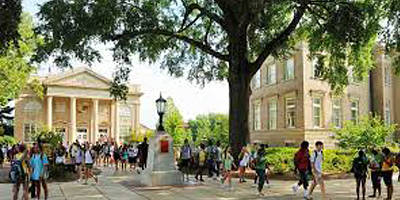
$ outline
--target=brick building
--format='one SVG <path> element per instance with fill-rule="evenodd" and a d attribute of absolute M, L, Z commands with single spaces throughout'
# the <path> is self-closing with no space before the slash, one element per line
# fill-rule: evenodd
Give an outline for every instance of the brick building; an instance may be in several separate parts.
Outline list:
<path fill-rule="evenodd" d="M 15 102 L 15 127 L 14 134 L 17 139 L 27 142 L 31 142 L 32 135 L 42 127 L 46 127 L 62 134 L 65 142 L 67 141 L 71 142 L 76 140 L 94 142 L 99 140 L 108 138 L 119 142 L 130 135 L 134 129 L 140 132 L 147 131 L 140 124 L 139 120 L 140 116 L 140 98 L 142 94 L 138 85 L 130 85 L 127 97 L 127 101 L 116 101 L 110 96 L 109 89 L 111 81 L 88 68 L 83 67 L 75 69 L 62 73 L 39 78 L 45 89 L 43 99 L 39 98 L 31 90 L 25 90 Z"/>
<path fill-rule="evenodd" d="M 376 67 L 364 81 L 355 81 L 351 79 L 351 72 L 349 76 L 351 84 L 346 88 L 341 96 L 337 96 L 332 92 L 328 83 L 319 78 L 320 73 L 315 66 L 315 61 L 311 61 L 308 57 L 308 50 L 307 45 L 303 43 L 297 49 L 292 56 L 286 60 L 275 60 L 271 58 L 267 59 L 252 80 L 252 94 L 250 98 L 250 134 L 251 141 L 259 141 L 273 146 L 296 145 L 301 141 L 306 140 L 312 143 L 318 140 L 324 141 L 327 148 L 334 148 L 336 143 L 334 139 L 334 134 L 331 130 L 331 126 L 341 127 L 345 120 L 357 121 L 360 116 L 375 112 L 381 115 L 387 122 L 400 124 L 400 106 L 394 103 L 400 101 L 400 77 L 395 77 L 392 72 L 388 58 L 379 50 L 375 51 Z"/>

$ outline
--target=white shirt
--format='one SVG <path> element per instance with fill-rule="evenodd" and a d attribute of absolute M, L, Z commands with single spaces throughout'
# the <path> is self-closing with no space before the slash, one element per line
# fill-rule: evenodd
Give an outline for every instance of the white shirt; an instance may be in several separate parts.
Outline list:
<path fill-rule="evenodd" d="M 249 161 L 250 157 L 249 153 L 246 152 L 243 157 L 239 164 L 240 164 L 241 167 L 243 167 L 247 166 Z"/>
<path fill-rule="evenodd" d="M 91 157 L 90 150 L 89 150 L 85 152 L 85 163 L 88 164 L 92 164 L 93 162 L 92 155 Z"/>
<path fill-rule="evenodd" d="M 312 166 L 313 164 L 315 168 L 318 173 L 322 173 L 322 168 L 323 156 L 322 151 L 316 151 L 318 150 L 314 151 L 313 150 L 311 157 L 310 162 L 311 160 Z M 316 159 L 315 157 L 316 154 Z M 315 153 L 316 152 L 318 153 Z"/>

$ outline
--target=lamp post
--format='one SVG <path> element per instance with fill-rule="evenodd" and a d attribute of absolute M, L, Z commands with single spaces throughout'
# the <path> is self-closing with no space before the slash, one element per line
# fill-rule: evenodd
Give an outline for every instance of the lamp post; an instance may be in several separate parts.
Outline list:
<path fill-rule="evenodd" d="M 159 126 L 157 127 L 157 131 L 165 131 L 164 127 L 163 126 L 163 115 L 165 114 L 166 108 L 166 100 L 162 98 L 162 96 L 160 92 L 160 96 L 156 101 L 157 112 L 159 116 Z"/>

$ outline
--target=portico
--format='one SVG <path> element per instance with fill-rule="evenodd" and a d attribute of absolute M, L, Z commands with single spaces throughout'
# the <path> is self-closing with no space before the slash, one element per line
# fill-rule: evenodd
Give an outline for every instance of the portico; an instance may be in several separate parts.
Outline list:
<path fill-rule="evenodd" d="M 127 101 L 117 101 L 111 97 L 109 92 L 110 80 L 94 72 L 88 68 L 79 68 L 74 70 L 57 75 L 46 77 L 41 80 L 46 89 L 44 99 L 39 99 L 28 91 L 23 93 L 16 103 L 16 137 L 28 142 L 30 140 L 30 136 L 38 127 L 43 126 L 60 133 L 64 136 L 64 141 L 88 141 L 93 143 L 100 140 L 111 139 L 119 142 L 129 137 L 133 130 L 139 132 L 140 98 L 142 94 L 138 85 L 130 85 Z M 33 104 L 39 108 L 28 109 Z"/>

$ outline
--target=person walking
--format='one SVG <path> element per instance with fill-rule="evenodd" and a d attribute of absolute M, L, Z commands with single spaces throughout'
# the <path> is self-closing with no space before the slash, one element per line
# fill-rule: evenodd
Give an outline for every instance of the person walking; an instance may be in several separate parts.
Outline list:
<path fill-rule="evenodd" d="M 380 173 L 381 173 L 382 155 L 381 157 L 377 150 L 373 149 L 371 152 L 372 154 L 370 162 L 369 167 L 371 171 L 371 179 L 373 190 L 373 194 L 368 197 L 373 198 L 377 197 L 376 196 L 377 190 L 379 199 L 381 196 L 381 178 Z"/>
<path fill-rule="evenodd" d="M 258 178 L 258 187 L 257 189 L 258 193 L 257 193 L 260 197 L 264 196 L 264 193 L 262 192 L 265 182 L 265 173 L 267 162 L 265 155 L 265 147 L 264 145 L 260 145 L 260 147 L 257 152 L 257 157 L 255 161 L 255 167 Z"/>
<path fill-rule="evenodd" d="M 312 199 L 312 195 L 313 191 L 317 185 L 320 185 L 320 187 L 323 199 L 326 199 L 326 195 L 325 184 L 322 175 L 322 166 L 324 158 L 323 157 L 323 144 L 320 140 L 315 143 L 315 147 L 316 149 L 312 152 L 311 159 L 310 158 L 313 175 L 313 183 L 312 183 L 309 191 L 309 195 L 308 199 Z"/>
<path fill-rule="evenodd" d="M 306 200 L 308 198 L 308 194 L 309 178 L 312 174 L 311 170 L 310 159 L 309 148 L 309 144 L 307 141 L 303 141 L 300 146 L 300 148 L 295 154 L 294 158 L 295 174 L 299 174 L 298 175 L 299 180 L 297 184 L 293 185 L 292 189 L 295 194 L 298 190 L 300 186 L 302 186 L 304 190 L 304 192 L 303 196 Z"/>
<path fill-rule="evenodd" d="M 77 182 L 79 183 L 81 181 L 81 177 L 83 166 L 82 164 L 83 160 L 83 147 L 78 143 L 76 143 L 76 150 L 75 159 L 75 163 L 77 174 L 77 178 L 78 178 Z"/>
<path fill-rule="evenodd" d="M 186 181 L 189 181 L 190 167 L 190 163 L 192 156 L 192 150 L 188 141 L 188 139 L 186 139 L 184 140 L 184 144 L 181 148 L 180 159 L 183 175 L 184 181 L 185 179 L 185 173 L 186 175 Z"/>
<path fill-rule="evenodd" d="M 115 166 L 115 170 L 118 171 L 119 167 L 118 169 L 119 165 L 119 161 L 121 160 L 121 156 L 119 148 L 117 143 L 115 143 L 114 146 L 112 153 L 113 151 L 113 157 Z"/>
<path fill-rule="evenodd" d="M 216 179 L 216 176 L 215 177 L 213 176 L 216 175 L 216 162 L 217 153 L 216 148 L 213 143 L 213 140 L 211 139 L 209 140 L 208 141 L 208 145 L 205 151 L 206 151 L 207 159 L 206 163 L 208 171 L 208 177 L 212 177 L 215 178 Z"/>
<path fill-rule="evenodd" d="M 393 156 L 391 152 L 388 148 L 384 147 L 382 151 L 384 157 L 382 165 L 382 171 L 381 173 L 385 184 L 387 188 L 387 198 L 384 200 L 391 200 L 393 195 L 393 185 L 392 180 L 394 168 L 394 160 Z"/>
<path fill-rule="evenodd" d="M 44 194 L 45 200 L 49 199 L 48 198 L 48 191 L 47 180 L 49 177 L 49 162 L 47 156 L 44 151 L 43 146 L 43 145 L 39 143 L 39 150 L 41 157 L 42 162 L 43 164 L 43 168 L 42 172 L 40 176 L 40 180 L 42 187 L 44 191 Z"/>
<path fill-rule="evenodd" d="M 204 168 L 205 168 L 206 160 L 206 155 L 205 146 L 202 142 L 200 145 L 200 150 L 198 154 L 198 162 L 197 171 L 195 177 L 196 181 L 198 181 L 199 180 L 198 177 L 200 176 L 200 181 L 203 182 L 204 182 L 203 177 L 202 179 Z"/>
<path fill-rule="evenodd" d="M 235 169 L 236 167 L 234 163 L 234 159 L 232 155 L 232 152 L 230 147 L 227 147 L 224 152 L 223 159 L 223 165 L 224 175 L 221 182 L 224 187 L 225 181 L 228 181 L 228 188 L 229 190 L 233 190 L 231 176 L 232 171 L 232 167 L 233 165 Z"/>
<path fill-rule="evenodd" d="M 128 150 L 128 159 L 130 166 L 130 170 L 133 171 L 136 169 L 136 166 L 138 154 L 138 150 L 136 146 L 133 145 L 135 144 L 131 144 Z M 139 171 L 138 172 L 139 174 Z"/>
<path fill-rule="evenodd" d="M 149 144 L 147 142 L 147 137 L 145 137 L 143 142 L 139 145 L 138 150 L 139 148 L 139 158 L 140 156 L 139 160 L 140 160 L 139 164 L 143 171 L 146 167 L 147 169 L 147 162 L 148 152 Z"/>
<path fill-rule="evenodd" d="M 3 155 L 5 155 L 3 151 L 3 146 L 4 145 L 0 144 L 0 168 L 3 168 L 3 164 L 5 159 L 5 156 Z"/>
<path fill-rule="evenodd" d="M 250 156 L 250 162 L 249 160 L 250 169 L 254 170 L 255 172 L 255 164 L 257 156 L 258 146 L 258 144 L 257 143 L 253 143 L 252 147 L 251 145 Z M 254 188 L 258 186 L 257 184 L 258 178 L 257 173 L 255 173 L 254 178 L 253 184 L 252 187 L 254 187 Z"/>
<path fill-rule="evenodd" d="M 365 154 L 366 153 L 362 150 L 361 149 L 358 153 L 358 157 L 356 157 L 353 161 L 352 166 L 352 170 L 351 170 L 354 174 L 354 176 L 356 180 L 356 188 L 357 200 L 360 200 L 360 187 L 362 187 L 362 199 L 365 200 L 366 186 L 365 187 L 368 170 L 369 161 Z"/>
<path fill-rule="evenodd" d="M 223 150 L 222 150 L 220 141 L 217 141 L 216 144 L 217 155 L 216 162 L 216 170 L 217 176 L 219 179 L 221 170 L 222 162 L 222 158 Z"/>
<path fill-rule="evenodd" d="M 17 147 L 14 147 L 15 153 L 15 155 L 12 155 L 10 176 L 13 183 L 13 190 L 12 188 L 13 196 L 13 200 L 18 200 L 20 186 L 22 185 L 23 190 L 23 194 L 22 199 L 27 200 L 29 199 L 28 192 L 28 187 L 30 175 L 29 161 L 29 157 L 28 152 L 25 145 L 22 144 Z"/>
<path fill-rule="evenodd" d="M 122 170 L 125 171 L 126 171 L 127 167 L 128 159 L 129 155 L 128 154 L 128 149 L 126 144 L 124 144 L 123 147 L 119 147 L 123 149 L 121 150 L 122 158 Z"/>
<path fill-rule="evenodd" d="M 84 160 L 83 164 L 84 163 L 85 178 L 85 182 L 84 184 L 86 185 L 89 178 L 93 178 L 94 179 L 96 183 L 98 183 L 98 179 L 92 172 L 92 170 L 94 162 L 93 150 L 90 148 L 89 143 L 86 143 L 84 147 L 83 156 Z"/>
<path fill-rule="evenodd" d="M 39 151 L 39 146 L 37 143 L 33 148 L 32 157 L 31 155 L 30 164 L 32 173 L 31 174 L 31 179 L 36 192 L 35 197 L 40 200 L 41 188 L 41 179 L 42 179 L 45 166 L 47 167 L 48 163 L 47 156 L 46 156 Z M 46 186 L 45 195 L 45 199 L 49 198 L 48 197 L 47 184 Z"/>
<path fill-rule="evenodd" d="M 246 182 L 245 177 L 244 179 L 246 169 L 248 165 L 250 158 L 250 154 L 248 152 L 246 147 L 242 147 L 241 153 L 239 155 L 239 183 L 241 183 Z"/>

